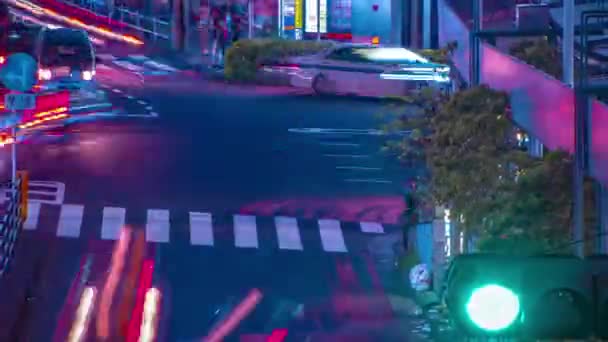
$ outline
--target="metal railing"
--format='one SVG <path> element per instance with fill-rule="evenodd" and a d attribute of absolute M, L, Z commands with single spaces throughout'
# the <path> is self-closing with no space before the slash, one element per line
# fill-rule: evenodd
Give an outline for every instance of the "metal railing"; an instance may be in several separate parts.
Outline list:
<path fill-rule="evenodd" d="M 110 25 L 112 21 L 116 21 L 121 24 L 120 29 L 123 32 L 129 29 L 146 36 L 150 36 L 154 40 L 162 39 L 169 40 L 171 35 L 171 24 L 169 20 L 164 20 L 151 16 L 145 15 L 139 11 L 130 10 L 124 6 L 119 6 L 114 8 L 110 8 L 106 6 L 99 6 L 95 0 L 58 0 L 65 4 L 77 7 L 84 11 L 88 12 L 97 16 L 106 17 Z"/>

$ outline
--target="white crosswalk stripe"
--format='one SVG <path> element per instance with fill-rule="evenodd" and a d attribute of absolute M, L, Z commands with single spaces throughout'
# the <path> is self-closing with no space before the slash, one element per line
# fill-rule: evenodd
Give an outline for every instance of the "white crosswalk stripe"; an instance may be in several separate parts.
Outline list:
<path fill-rule="evenodd" d="M 69 204 L 55 205 L 40 203 L 29 203 L 27 219 L 24 224 L 24 231 L 34 234 L 52 234 L 62 238 L 72 238 L 99 239 L 109 241 L 118 240 L 123 228 L 145 229 L 145 240 L 150 243 L 167 243 L 187 240 L 191 246 L 210 247 L 229 247 L 241 249 L 250 249 L 271 248 L 287 251 L 304 251 L 312 248 L 330 253 L 348 253 L 348 245 L 361 238 L 373 238 L 388 233 L 382 224 L 374 222 L 349 223 L 333 219 L 302 219 L 284 216 L 270 217 L 260 217 L 238 214 L 229 216 L 223 215 L 215 216 L 210 213 L 196 211 L 175 213 L 165 209 L 152 209 L 136 211 L 141 219 L 135 223 L 129 222 L 126 208 L 109 206 L 86 210 L 84 205 Z"/>
<path fill-rule="evenodd" d="M 299 250 L 303 249 L 297 221 L 295 218 L 287 217 L 276 217 L 275 222 L 277 230 L 277 235 L 279 246 L 282 249 Z"/>
<path fill-rule="evenodd" d="M 40 212 L 41 205 L 42 204 L 33 202 L 35 203 L 29 202 L 31 203 L 28 203 L 27 211 L 28 215 L 23 228 L 26 230 L 35 230 L 38 224 L 38 219 Z"/>
<path fill-rule="evenodd" d="M 323 246 L 326 251 L 331 252 L 345 252 L 347 251 L 344 239 L 340 225 L 340 222 L 336 220 L 322 219 L 318 222 L 319 225 L 321 240 Z"/>
<path fill-rule="evenodd" d="M 210 213 L 191 212 L 189 213 L 190 225 L 190 240 L 192 245 L 213 246 L 214 244 L 213 230 L 212 221 L 212 217 Z"/>
<path fill-rule="evenodd" d="M 258 241 L 256 220 L 254 216 L 242 215 L 234 215 L 234 227 L 235 243 L 236 247 L 251 248 L 258 248 Z"/>
<path fill-rule="evenodd" d="M 67 204 L 61 206 L 61 211 L 59 219 L 58 226 L 57 235 L 61 237 L 65 237 L 76 238 L 80 236 L 80 230 L 82 223 L 84 207 L 81 205 L 71 205 Z"/>
<path fill-rule="evenodd" d="M 169 231 L 170 227 L 169 216 L 169 210 L 164 210 L 152 209 L 148 210 L 146 227 L 146 239 L 150 242 L 165 243 L 169 243 Z"/>
<path fill-rule="evenodd" d="M 116 240 L 119 238 L 121 229 L 125 224 L 126 208 L 108 207 L 103 208 L 103 214 L 101 232 L 101 238 L 105 240 Z"/>

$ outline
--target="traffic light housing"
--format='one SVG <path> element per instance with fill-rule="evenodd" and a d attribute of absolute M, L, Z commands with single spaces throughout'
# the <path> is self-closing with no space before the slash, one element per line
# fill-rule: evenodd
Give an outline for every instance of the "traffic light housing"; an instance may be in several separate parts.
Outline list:
<path fill-rule="evenodd" d="M 23 221 L 27 220 L 28 200 L 29 177 L 27 171 L 18 171 L 17 174 L 18 179 L 20 180 L 19 189 L 20 194 L 19 199 L 20 216 Z"/>
<path fill-rule="evenodd" d="M 453 261 L 446 276 L 446 301 L 454 327 L 463 335 L 474 337 L 521 337 L 543 339 L 585 339 L 593 335 L 598 335 L 597 327 L 594 323 L 598 317 L 604 322 L 608 321 L 608 316 L 599 317 L 595 312 L 596 295 L 593 290 L 595 285 L 590 261 L 566 256 L 519 257 L 483 254 L 458 255 Z"/>

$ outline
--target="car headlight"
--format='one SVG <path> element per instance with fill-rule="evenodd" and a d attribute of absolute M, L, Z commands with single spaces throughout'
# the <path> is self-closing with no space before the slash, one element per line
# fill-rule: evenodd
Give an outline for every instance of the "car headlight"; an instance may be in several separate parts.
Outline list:
<path fill-rule="evenodd" d="M 49 80 L 52 78 L 52 74 L 50 69 L 46 69 L 42 68 L 38 70 L 38 76 L 39 80 Z"/>
<path fill-rule="evenodd" d="M 84 71 L 83 70 L 82 75 L 83 80 L 89 81 L 92 80 L 94 75 L 95 75 L 95 71 Z"/>

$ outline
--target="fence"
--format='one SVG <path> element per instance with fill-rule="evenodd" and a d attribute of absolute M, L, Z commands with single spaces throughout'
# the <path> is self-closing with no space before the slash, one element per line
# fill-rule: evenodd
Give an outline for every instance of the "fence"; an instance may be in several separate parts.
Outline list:
<path fill-rule="evenodd" d="M 550 149 L 562 149 L 573 153 L 574 137 L 574 95 L 573 90 L 558 80 L 506 54 L 487 44 L 481 44 L 481 81 L 495 89 L 506 91 L 511 94 L 513 118 L 520 127 L 537 138 Z M 447 0 L 438 0 L 439 20 L 439 34 L 440 44 L 458 41 L 458 47 L 455 51 L 453 61 L 464 77 L 468 79 L 469 71 L 469 45 L 470 31 L 460 18 L 448 4 Z M 593 177 L 608 186 L 608 119 L 608 105 L 593 100 L 590 135 L 590 170 Z"/>
<path fill-rule="evenodd" d="M 148 16 L 139 11 L 130 10 L 125 6 L 120 6 L 113 8 L 104 5 L 100 5 L 94 0 L 59 0 L 65 5 L 75 7 L 86 13 L 90 13 L 92 17 L 99 21 L 100 24 L 112 25 L 113 27 L 117 27 L 124 33 L 128 31 L 144 36 L 149 36 L 154 40 L 162 39 L 163 40 L 169 40 L 171 36 L 171 24 L 169 20 L 163 20 L 152 16 Z"/>
<path fill-rule="evenodd" d="M 9 183 L 8 187 L 12 194 L 11 202 L 9 201 L 4 214 L 0 223 L 0 279 L 5 272 L 7 272 L 13 258 L 16 244 L 23 227 L 24 221 L 26 215 L 25 208 L 23 204 L 24 200 L 22 190 L 23 181 L 27 185 L 27 179 L 19 177 L 15 183 Z"/>

